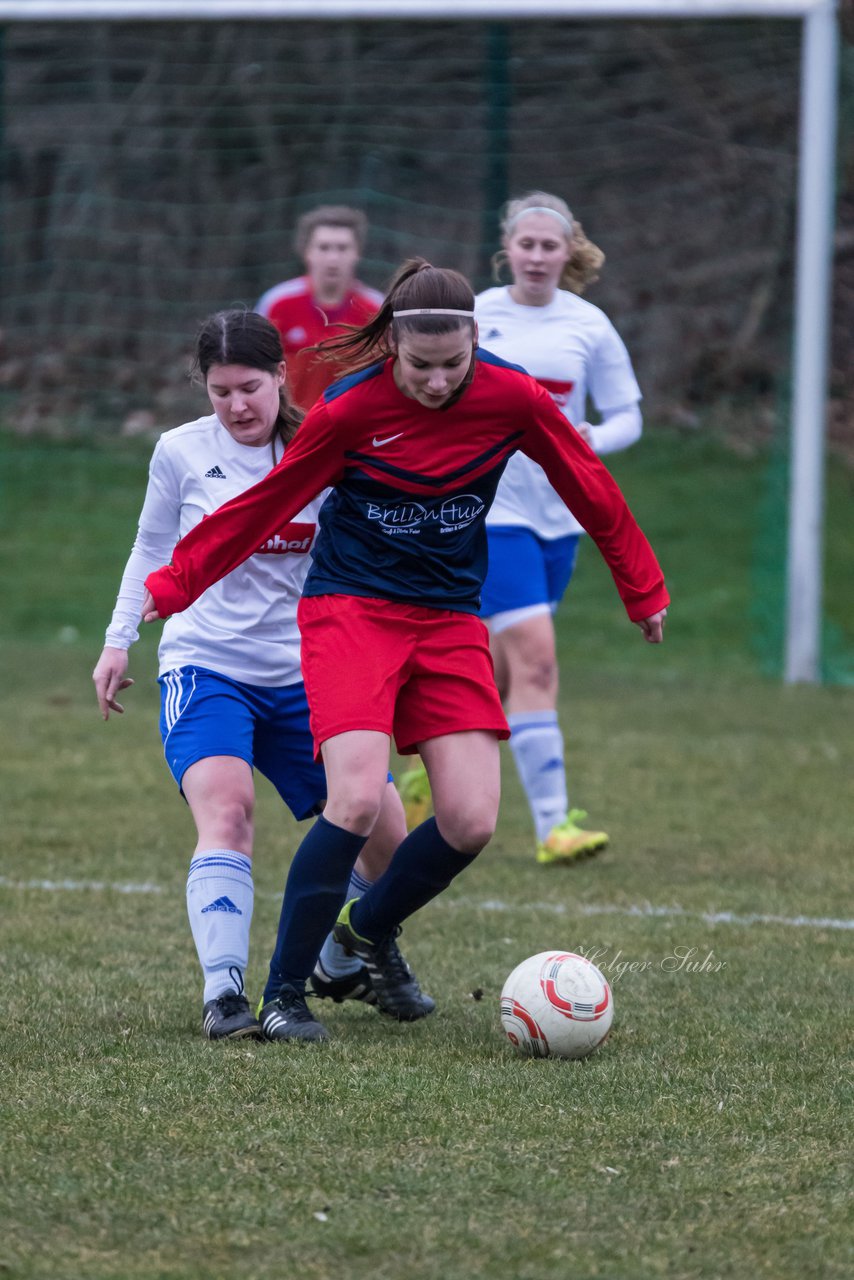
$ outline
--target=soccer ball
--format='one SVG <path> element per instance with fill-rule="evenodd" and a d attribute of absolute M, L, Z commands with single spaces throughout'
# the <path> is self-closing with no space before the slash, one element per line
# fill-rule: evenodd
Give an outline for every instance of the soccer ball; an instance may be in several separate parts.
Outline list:
<path fill-rule="evenodd" d="M 501 992 L 500 1011 L 501 1021 L 507 1037 L 520 1052 L 535 1057 L 583 1058 L 593 1052 L 607 1037 L 613 1019 L 614 1007 L 611 989 L 603 974 L 592 962 L 577 954 L 558 951 L 545 951 L 522 961 L 509 975 Z"/>

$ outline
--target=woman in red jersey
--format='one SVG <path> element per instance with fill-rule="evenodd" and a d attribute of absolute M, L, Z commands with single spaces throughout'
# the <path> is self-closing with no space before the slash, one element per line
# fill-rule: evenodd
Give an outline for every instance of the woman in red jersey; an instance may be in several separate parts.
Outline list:
<path fill-rule="evenodd" d="M 335 926 L 336 936 L 382 978 L 380 961 L 404 919 L 440 893 L 484 847 L 494 831 L 499 799 L 499 740 L 509 735 L 493 675 L 486 629 L 477 615 L 486 563 L 485 518 L 507 460 L 517 449 L 533 458 L 596 542 L 608 564 L 629 616 L 651 643 L 660 642 L 668 597 L 659 565 L 611 476 L 545 391 L 522 370 L 478 348 L 473 291 L 463 276 L 416 259 L 401 267 L 376 318 L 328 345 L 333 355 L 363 365 L 328 388 L 306 417 L 284 459 L 268 476 L 197 526 L 176 546 L 171 565 L 148 576 L 147 622 L 181 610 L 246 558 L 280 524 L 326 486 L 334 486 L 320 513 L 320 530 L 299 610 L 303 667 L 315 744 L 327 772 L 329 802 L 294 858 L 285 894 L 291 917 L 277 963 L 300 993 L 345 894 L 350 871 L 375 822 L 387 774 L 391 736 L 403 754 L 419 750 L 431 779 L 435 815 L 406 836 L 385 873 L 358 902 L 345 904 Z M 421 997 L 414 985 L 412 1014 Z"/>

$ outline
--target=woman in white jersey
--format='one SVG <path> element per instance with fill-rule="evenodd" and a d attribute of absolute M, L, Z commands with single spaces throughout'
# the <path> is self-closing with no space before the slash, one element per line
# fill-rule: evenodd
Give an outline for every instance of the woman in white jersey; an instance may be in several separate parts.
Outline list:
<path fill-rule="evenodd" d="M 489 565 L 480 612 L 489 625 L 496 673 L 512 733 L 510 744 L 535 823 L 537 860 L 543 863 L 564 863 L 595 853 L 609 842 L 606 833 L 581 828 L 586 812 L 568 807 L 563 738 L 557 716 L 558 674 L 553 616 L 571 578 L 582 529 L 535 462 L 518 452 L 509 462 L 488 517 Z M 502 222 L 502 250 L 493 261 L 509 266 L 513 283 L 484 291 L 475 299 L 481 346 L 523 367 L 551 393 L 564 414 L 598 455 L 633 445 L 641 436 L 640 392 L 626 347 L 605 313 L 579 296 L 604 261 L 604 254 L 586 238 L 563 200 L 539 190 L 508 203 Z M 588 402 L 600 420 L 594 425 L 588 421 Z"/>
<path fill-rule="evenodd" d="M 307 1038 L 300 1019 L 283 1017 L 275 951 L 258 1017 L 251 1011 L 243 987 L 253 903 L 253 767 L 270 779 L 298 821 L 319 813 L 327 796 L 324 769 L 315 761 L 302 676 L 296 610 L 311 557 L 323 493 L 271 537 L 247 561 L 186 611 L 167 621 L 160 646 L 161 725 L 166 761 L 194 817 L 198 837 L 187 880 L 187 910 L 204 977 L 203 1031 L 210 1040 L 252 1036 L 275 1040 Z M 128 650 L 137 637 L 146 574 L 170 558 L 176 542 L 208 514 L 258 481 L 280 460 L 303 415 L 287 402 L 281 341 L 274 325 L 251 311 L 233 310 L 210 316 L 198 335 L 195 363 L 215 412 L 163 434 L 154 450 L 139 529 L 93 678 L 103 719 L 123 710 L 116 695 L 134 682 L 127 678 Z M 406 829 L 395 787 L 388 785 L 380 822 L 355 869 L 353 886 L 359 895 L 382 873 Z M 365 966 L 329 940 L 311 982 L 317 995 L 375 1001 Z M 412 982 L 412 975 L 397 952 L 401 981 Z M 434 1007 L 425 995 L 424 1013 Z"/>

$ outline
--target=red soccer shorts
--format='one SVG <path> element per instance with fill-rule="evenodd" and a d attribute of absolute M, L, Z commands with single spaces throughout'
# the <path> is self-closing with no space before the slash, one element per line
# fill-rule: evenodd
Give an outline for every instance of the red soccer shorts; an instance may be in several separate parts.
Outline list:
<path fill-rule="evenodd" d="M 447 734 L 475 730 L 494 732 L 500 740 L 511 736 L 496 688 L 486 628 L 478 616 L 378 599 L 339 595 L 302 597 L 297 611 L 302 643 L 302 666 L 310 710 L 310 721 L 318 759 L 321 744 L 335 735 L 354 730 L 374 730 L 393 736 L 400 754 L 413 754 L 419 742 Z"/>

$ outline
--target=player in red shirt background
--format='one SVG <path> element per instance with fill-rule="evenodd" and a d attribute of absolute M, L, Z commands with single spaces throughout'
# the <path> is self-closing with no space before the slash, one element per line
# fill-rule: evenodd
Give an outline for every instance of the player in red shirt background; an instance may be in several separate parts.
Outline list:
<path fill-rule="evenodd" d="M 265 292 L 254 309 L 270 320 L 279 331 L 287 364 L 287 384 L 292 400 L 307 411 L 335 376 L 333 367 L 309 349 L 330 336 L 330 327 L 346 324 L 360 326 L 377 314 L 383 295 L 356 279 L 356 269 L 364 247 L 368 224 L 364 212 L 347 206 L 318 206 L 305 214 L 297 222 L 294 245 L 306 268 L 306 274 L 279 283 Z"/>

